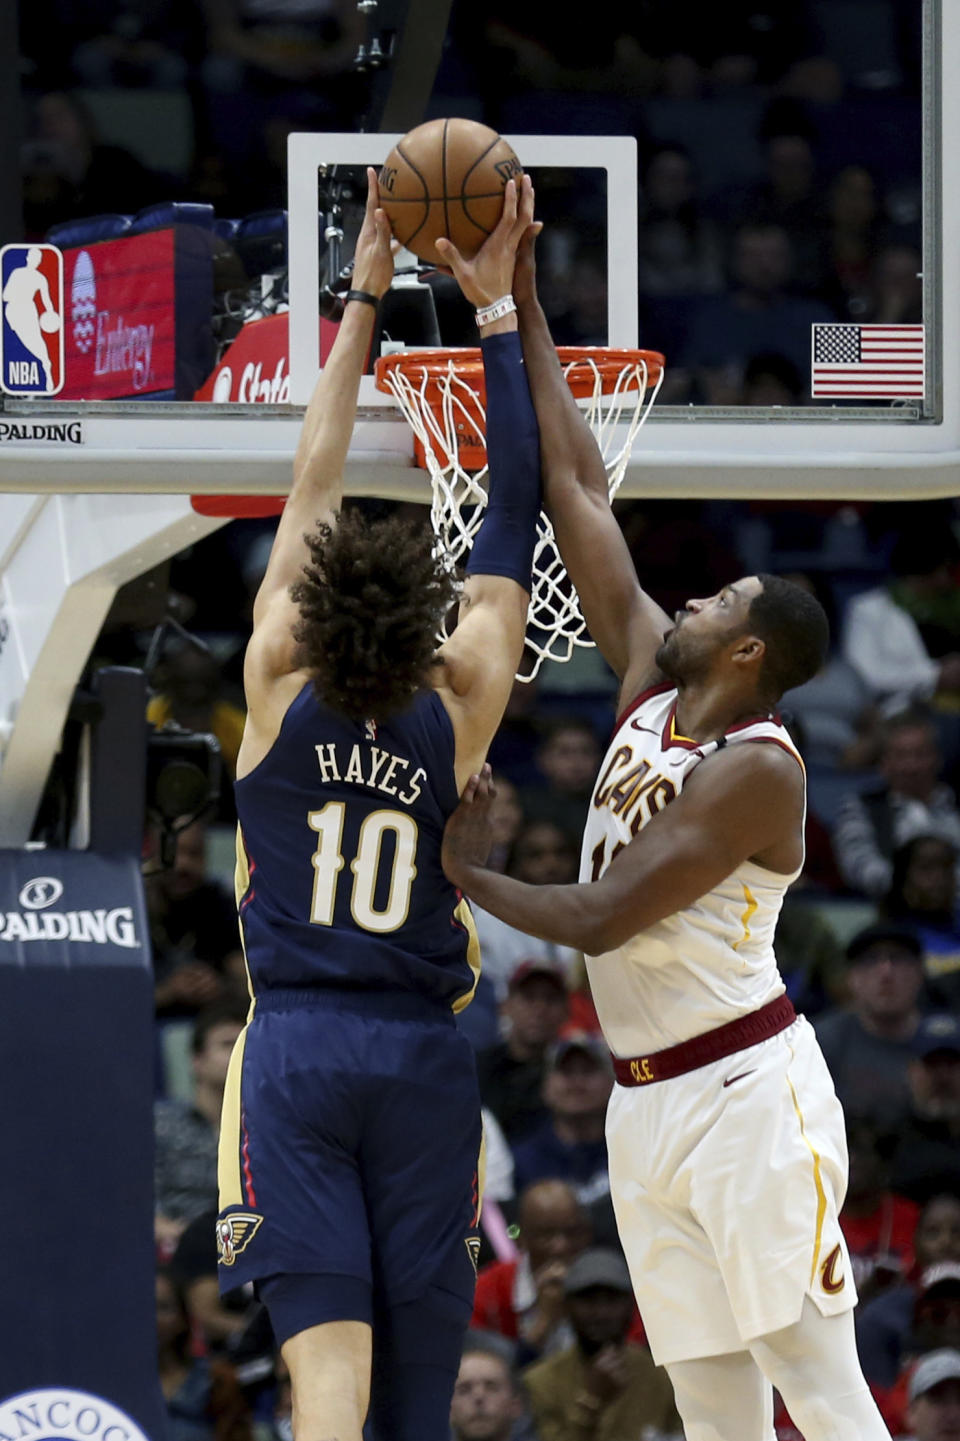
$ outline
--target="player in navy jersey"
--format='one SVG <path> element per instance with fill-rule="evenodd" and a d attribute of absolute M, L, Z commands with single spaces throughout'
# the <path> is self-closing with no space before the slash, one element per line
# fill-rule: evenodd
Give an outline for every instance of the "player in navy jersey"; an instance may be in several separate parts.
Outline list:
<path fill-rule="evenodd" d="M 442 831 L 468 776 L 479 768 L 504 709 L 523 646 L 540 493 L 539 438 L 513 313 L 481 326 L 488 408 L 489 504 L 471 553 L 455 634 L 437 650 L 436 634 L 455 594 L 429 529 L 339 511 L 344 467 L 377 307 L 394 273 L 390 231 L 371 170 L 367 208 L 355 255 L 353 284 L 335 344 L 308 407 L 294 463 L 294 482 L 256 601 L 244 672 L 248 715 L 237 767 L 238 897 L 252 1002 L 250 1018 L 230 1064 L 221 1130 L 218 1241 L 222 1287 L 255 1282 L 291 1372 L 296 1441 L 358 1441 L 369 1408 L 378 1441 L 447 1441 L 450 1401 L 474 1290 L 482 1130 L 473 1056 L 452 1015 L 470 1000 L 478 974 L 478 949 L 469 909 L 440 869 Z M 510 295 L 517 242 L 533 224 L 533 191 L 527 177 L 506 187 L 503 219 L 473 261 L 464 262 L 452 246 L 445 253 L 468 299 L 480 309 Z"/>

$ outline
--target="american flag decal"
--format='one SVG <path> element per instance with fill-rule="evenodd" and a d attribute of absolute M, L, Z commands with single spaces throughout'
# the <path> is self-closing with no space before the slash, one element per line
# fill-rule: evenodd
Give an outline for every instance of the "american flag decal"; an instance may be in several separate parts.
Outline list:
<path fill-rule="evenodd" d="M 812 328 L 812 398 L 922 398 L 924 394 L 924 328 L 923 324 L 897 325 L 815 324 Z"/>

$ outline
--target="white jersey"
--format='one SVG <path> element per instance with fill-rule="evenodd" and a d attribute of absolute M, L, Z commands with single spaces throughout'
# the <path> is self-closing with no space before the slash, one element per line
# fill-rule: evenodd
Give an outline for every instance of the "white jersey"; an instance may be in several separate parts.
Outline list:
<path fill-rule="evenodd" d="M 616 1056 L 648 1055 L 739 1018 L 776 998 L 786 990 L 774 957 L 773 937 L 784 894 L 800 870 L 786 876 L 746 861 L 695 903 L 644 930 L 610 953 L 586 959 L 590 985 L 606 1040 Z M 598 880 L 615 855 L 678 794 L 695 766 L 722 746 L 744 742 L 776 742 L 802 762 L 784 727 L 773 717 L 748 721 L 732 728 L 721 740 L 700 744 L 676 733 L 677 690 L 666 682 L 641 693 L 620 718 L 597 781 L 585 828 L 580 881 Z"/>

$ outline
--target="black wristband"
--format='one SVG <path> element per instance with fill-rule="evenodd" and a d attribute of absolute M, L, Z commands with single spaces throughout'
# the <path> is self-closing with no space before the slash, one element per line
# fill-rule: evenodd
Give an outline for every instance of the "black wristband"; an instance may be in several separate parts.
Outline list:
<path fill-rule="evenodd" d="M 350 289 L 345 296 L 345 302 L 356 301 L 371 305 L 377 310 L 379 306 L 380 298 L 362 290 Z"/>

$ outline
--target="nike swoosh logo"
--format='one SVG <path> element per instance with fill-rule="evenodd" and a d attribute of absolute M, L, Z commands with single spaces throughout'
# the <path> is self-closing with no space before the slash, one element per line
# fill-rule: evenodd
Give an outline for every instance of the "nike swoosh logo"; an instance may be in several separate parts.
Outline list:
<path fill-rule="evenodd" d="M 754 1069 L 744 1073 L 740 1073 L 735 1076 L 727 1078 L 723 1083 L 723 1087 L 725 1088 L 744 1078 L 748 1077 L 756 1072 L 756 1067 Z"/>

